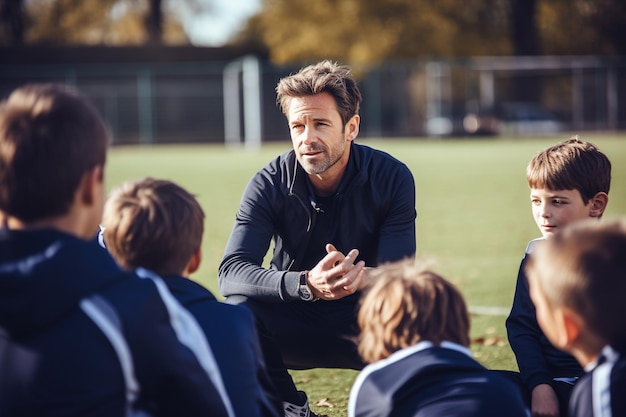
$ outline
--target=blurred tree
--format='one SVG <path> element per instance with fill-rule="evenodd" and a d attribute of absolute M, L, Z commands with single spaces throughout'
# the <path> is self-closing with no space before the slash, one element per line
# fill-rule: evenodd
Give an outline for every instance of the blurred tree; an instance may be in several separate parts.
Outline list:
<path fill-rule="evenodd" d="M 188 40 L 178 16 L 171 8 L 175 2 L 158 0 L 0 0 L 0 17 L 4 27 L 15 20 L 19 29 L 20 23 L 23 42 L 27 44 L 73 44 L 94 45 L 167 44 L 187 44 Z M 19 37 L 0 34 L 0 39 L 4 44 L 19 45 Z M 18 3 L 22 8 L 22 20 L 15 18 Z M 186 2 L 195 3 L 199 0 L 187 0 Z"/>
<path fill-rule="evenodd" d="M 622 0 L 318 0 L 314 2 L 302 0 L 263 0 L 263 7 L 234 39 L 233 43 L 263 44 L 268 48 L 271 60 L 278 64 L 301 62 L 327 58 L 353 63 L 375 64 L 388 60 L 414 59 L 420 57 L 455 57 L 489 55 L 523 55 L 589 53 L 624 53 L 626 46 L 626 1 Z"/>
<path fill-rule="evenodd" d="M 250 20 L 245 28 L 235 39 L 235 43 L 260 41 L 268 47 L 272 60 L 278 64 L 324 58 L 338 59 L 355 63 L 375 64 L 390 59 L 410 59 L 426 56 L 441 56 L 496 55 L 509 54 L 511 50 L 507 39 L 501 35 L 507 28 L 506 0 L 319 0 L 312 2 L 297 0 L 264 0 L 262 11 Z"/>
<path fill-rule="evenodd" d="M 623 40 L 626 36 L 626 3 L 622 0 L 540 0 L 537 13 L 539 31 L 543 53 L 549 55 L 622 55 L 626 53 L 626 44 Z"/>

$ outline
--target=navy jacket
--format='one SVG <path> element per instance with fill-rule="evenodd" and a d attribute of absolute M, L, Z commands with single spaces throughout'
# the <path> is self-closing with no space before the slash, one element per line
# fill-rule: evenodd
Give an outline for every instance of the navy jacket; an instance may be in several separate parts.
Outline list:
<path fill-rule="evenodd" d="M 550 384 L 553 378 L 562 377 L 578 377 L 583 374 L 583 369 L 573 356 L 553 346 L 543 333 L 537 321 L 535 307 L 530 297 L 528 280 L 524 271 L 525 264 L 532 251 L 533 245 L 538 239 L 530 242 L 527 247 L 526 252 L 519 269 L 514 298 L 511 311 L 506 321 L 507 333 L 510 345 L 515 355 L 522 380 L 530 392 L 536 386 L 540 384 Z"/>
<path fill-rule="evenodd" d="M 356 379 L 350 393 L 348 409 L 348 417 L 428 417 L 435 416 L 458 417 L 488 417 L 492 416 L 525 417 L 530 416 L 519 391 L 511 382 L 488 370 L 473 359 L 468 349 L 456 344 L 444 342 L 439 346 L 434 346 L 430 341 L 422 341 L 415 345 L 396 352 L 387 358 L 366 366 Z"/>
<path fill-rule="evenodd" d="M 259 343 L 251 312 L 243 306 L 231 305 L 219 302 L 208 289 L 195 282 L 183 277 L 171 276 L 163 278 L 172 293 L 194 316 L 204 331 L 215 357 L 226 388 L 237 416 L 248 417 L 262 416 L 266 417 L 283 415 L 282 401 L 277 397 L 262 360 Z"/>
<path fill-rule="evenodd" d="M 603 350 L 597 362 L 591 366 L 587 373 L 575 384 L 570 400 L 569 417 L 603 417 L 607 416 L 618 417 L 626 416 L 626 352 L 620 352 L 607 345 Z"/>
<path fill-rule="evenodd" d="M 356 247 L 359 251 L 359 260 L 364 260 L 368 267 L 414 255 L 416 247 L 415 236 L 415 186 L 413 177 L 407 166 L 384 152 L 352 142 L 348 164 L 336 194 L 332 197 L 335 209 L 334 216 L 330 221 L 330 234 L 323 241 L 314 239 L 315 224 L 325 214 L 318 208 L 318 202 L 306 173 L 299 164 L 293 150 L 281 155 L 267 165 L 253 177 L 245 189 L 236 218 L 219 270 L 219 284 L 222 295 L 228 296 L 237 294 L 268 301 L 291 301 L 299 299 L 298 288 L 300 272 L 311 268 L 326 255 L 325 243 L 333 243 L 343 254 Z M 262 263 L 273 238 L 274 250 L 269 269 L 262 268 Z M 354 302 L 359 298 L 352 295 L 343 301 Z"/>
<path fill-rule="evenodd" d="M 120 270 L 108 253 L 94 242 L 87 242 L 55 230 L 19 231 L 0 229 L 0 377 L 0 416 L 127 416 L 134 409 L 140 409 L 156 416 L 229 416 L 223 393 L 219 392 L 219 369 L 207 359 L 206 342 L 197 322 L 176 301 L 161 280 L 146 273 L 141 277 L 137 274 Z"/>

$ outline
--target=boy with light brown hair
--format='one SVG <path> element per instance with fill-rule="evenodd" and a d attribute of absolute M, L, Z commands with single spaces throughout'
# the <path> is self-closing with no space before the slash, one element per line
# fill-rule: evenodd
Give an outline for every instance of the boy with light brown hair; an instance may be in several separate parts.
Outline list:
<path fill-rule="evenodd" d="M 213 352 L 236 416 L 252 416 L 274 417 L 282 414 L 282 402 L 276 397 L 262 361 L 259 344 L 252 315 L 245 307 L 225 304 L 218 301 L 209 290 L 188 278 L 199 269 L 202 257 L 201 250 L 205 215 L 197 199 L 184 188 L 171 181 L 147 177 L 136 181 L 128 181 L 111 191 L 104 208 L 102 223 L 105 246 L 122 267 L 131 269 L 140 267 L 148 269 L 160 275 L 171 292 L 194 316 L 202 328 Z"/>
<path fill-rule="evenodd" d="M 530 294 L 536 309 L 538 322 L 548 339 L 557 347 L 571 353 L 588 372 L 575 384 L 569 404 L 569 417 L 626 416 L 626 319 L 626 304 L 623 299 L 626 292 L 626 219 L 603 223 L 583 221 L 567 228 L 550 239 L 538 244 L 526 266 L 530 287 Z"/>
<path fill-rule="evenodd" d="M 611 162 L 594 144 L 582 141 L 576 136 L 556 144 L 536 154 L 528 164 L 526 172 L 533 218 L 542 234 L 542 239 L 549 239 L 560 230 L 577 221 L 592 218 L 597 219 L 601 218 L 608 203 L 608 195 L 611 179 Z M 523 387 L 530 403 L 533 416 L 567 416 L 567 406 L 573 385 L 584 371 L 574 357 L 553 346 L 543 333 L 537 322 L 534 306 L 529 294 L 528 281 L 523 269 L 539 238 L 529 243 L 519 269 L 512 308 L 506 324 L 509 341 L 516 358 Z"/>
<path fill-rule="evenodd" d="M 358 376 L 351 390 L 348 411 L 349 417 L 419 416 L 423 415 L 467 417 L 505 415 L 510 417 L 527 416 L 525 404 L 516 386 L 495 373 L 488 370 L 473 359 L 469 348 L 469 316 L 463 296 L 449 281 L 411 259 L 381 266 L 371 271 L 372 278 L 361 299 L 358 320 L 361 331 L 358 341 L 358 350 L 364 361 L 368 364 Z"/>

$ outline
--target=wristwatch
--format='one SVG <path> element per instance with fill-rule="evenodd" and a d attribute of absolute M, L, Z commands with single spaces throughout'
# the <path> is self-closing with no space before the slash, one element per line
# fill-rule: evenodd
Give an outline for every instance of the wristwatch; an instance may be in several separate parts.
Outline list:
<path fill-rule="evenodd" d="M 305 271 L 300 274 L 299 283 L 299 288 L 298 292 L 301 300 L 311 302 L 317 301 L 320 298 L 314 297 L 313 293 L 307 283 L 308 271 Z"/>

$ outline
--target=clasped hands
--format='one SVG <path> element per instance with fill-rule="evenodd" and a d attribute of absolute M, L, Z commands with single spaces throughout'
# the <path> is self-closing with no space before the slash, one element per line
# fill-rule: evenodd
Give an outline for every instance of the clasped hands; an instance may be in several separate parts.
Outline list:
<path fill-rule="evenodd" d="M 365 285 L 366 279 L 366 271 L 365 262 L 361 261 L 354 263 L 359 253 L 358 249 L 353 249 L 346 255 L 339 251 L 331 244 L 326 244 L 327 255 L 312 269 L 308 272 L 308 284 L 314 296 L 326 300 L 337 300 L 354 293 Z"/>

